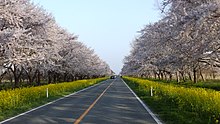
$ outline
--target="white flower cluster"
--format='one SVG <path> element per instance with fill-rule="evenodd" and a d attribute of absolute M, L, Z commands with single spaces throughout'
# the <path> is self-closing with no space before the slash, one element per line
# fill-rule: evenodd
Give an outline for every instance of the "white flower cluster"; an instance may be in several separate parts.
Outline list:
<path fill-rule="evenodd" d="M 1 67 L 0 79 L 4 77 L 14 77 L 15 86 L 17 86 L 21 79 L 27 80 L 31 83 L 35 81 L 36 82 L 40 83 L 40 80 L 48 80 L 48 82 L 66 81 L 81 78 L 89 78 L 102 76 L 111 74 L 111 71 L 108 65 L 97 56 L 93 51 L 83 44 L 77 40 L 77 36 L 68 32 L 59 26 L 54 19 L 54 17 L 42 8 L 30 2 L 30 0 L 0 0 L 0 69 Z"/>
<path fill-rule="evenodd" d="M 220 62 L 220 5 L 218 1 L 219 0 L 164 0 L 162 5 L 165 11 L 162 11 L 165 13 L 164 18 L 157 22 L 156 23 L 147 25 L 141 32 L 140 36 L 134 41 L 130 55 L 125 58 L 124 66 L 121 73 L 124 75 L 130 75 L 139 76 L 154 77 L 166 79 L 172 79 L 175 75 L 176 79 L 190 79 L 196 82 L 198 78 L 203 79 L 209 75 L 214 75 L 219 72 Z M 165 9 L 167 5 L 168 9 Z"/>

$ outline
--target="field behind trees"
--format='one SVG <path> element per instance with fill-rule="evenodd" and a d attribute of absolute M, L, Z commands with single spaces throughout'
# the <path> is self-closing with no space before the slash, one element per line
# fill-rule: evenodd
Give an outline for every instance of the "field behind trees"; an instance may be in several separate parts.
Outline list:
<path fill-rule="evenodd" d="M 25 86 L 33 86 L 52 83 L 72 81 L 80 79 L 89 78 L 94 78 L 106 76 L 111 74 L 112 72 L 108 64 L 99 58 L 99 56 L 95 54 L 93 50 L 77 40 L 78 36 L 74 34 L 69 32 L 58 25 L 53 15 L 49 13 L 43 8 L 30 2 L 30 0 L 0 0 L 0 89 L 15 88 Z"/>

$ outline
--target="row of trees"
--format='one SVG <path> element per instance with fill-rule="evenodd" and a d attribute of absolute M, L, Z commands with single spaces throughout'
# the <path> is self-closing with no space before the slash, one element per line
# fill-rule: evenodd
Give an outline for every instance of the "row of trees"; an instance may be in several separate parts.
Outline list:
<path fill-rule="evenodd" d="M 48 81 L 48 83 L 63 81 L 68 81 L 77 79 L 97 77 L 108 75 L 110 75 L 112 72 L 107 64 L 103 61 L 95 54 L 93 50 L 87 47 L 82 43 L 77 40 L 77 36 L 68 32 L 57 24 L 54 18 L 51 14 L 47 12 L 41 7 L 30 2 L 30 0 L 0 0 L 0 80 L 10 80 L 14 82 L 14 86 L 17 87 L 19 86 L 19 82 L 23 81 L 27 81 L 31 85 L 34 81 L 39 85 L 42 80 Z"/>
<path fill-rule="evenodd" d="M 219 0 L 163 0 L 160 7 L 164 15 L 162 19 L 155 23 L 146 25 L 140 32 L 140 34 L 132 44 L 132 49 L 130 55 L 126 57 L 124 62 L 124 66 L 121 73 L 125 75 L 152 77 L 163 79 L 171 79 L 175 77 L 178 81 L 183 80 L 189 79 L 195 82 L 199 79 L 211 78 L 215 78 L 217 73 L 219 72 L 220 62 L 220 4 Z"/>

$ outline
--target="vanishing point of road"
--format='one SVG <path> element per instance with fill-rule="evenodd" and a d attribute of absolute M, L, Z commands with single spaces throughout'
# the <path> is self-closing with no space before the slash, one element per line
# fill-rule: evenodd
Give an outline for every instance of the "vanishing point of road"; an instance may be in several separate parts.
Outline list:
<path fill-rule="evenodd" d="M 74 94 L 52 103 L 30 112 L 23 114 L 22 115 L 9 120 L 2 124 L 76 124 L 80 123 L 85 124 L 157 124 L 155 117 L 153 118 L 138 100 L 132 92 L 126 85 L 120 77 L 115 79 L 110 79 L 103 82 L 95 86 Z"/>

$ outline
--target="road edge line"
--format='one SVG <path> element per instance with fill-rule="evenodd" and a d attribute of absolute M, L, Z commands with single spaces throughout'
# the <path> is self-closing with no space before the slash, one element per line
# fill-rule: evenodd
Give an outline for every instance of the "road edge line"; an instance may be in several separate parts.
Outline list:
<path fill-rule="evenodd" d="M 123 79 L 121 79 L 124 83 L 129 89 L 136 98 L 141 104 L 145 109 L 146 111 L 147 109 L 147 111 L 156 122 L 158 124 L 163 124 L 160 120 L 159 118 L 158 120 L 158 118 L 149 108 L 136 94 L 126 83 Z"/>
<path fill-rule="evenodd" d="M 5 123 L 11 120 L 15 119 L 19 117 L 27 114 L 36 110 L 44 107 L 54 103 L 70 96 L 75 95 L 81 92 L 85 91 L 94 87 L 100 85 L 106 81 L 108 81 L 106 80 L 104 81 L 103 81 L 100 83 L 98 83 L 94 85 L 78 91 L 65 96 L 50 102 L 43 105 L 37 107 L 25 112 L 15 116 L 2 121 L 0 123 L 1 124 Z"/>

